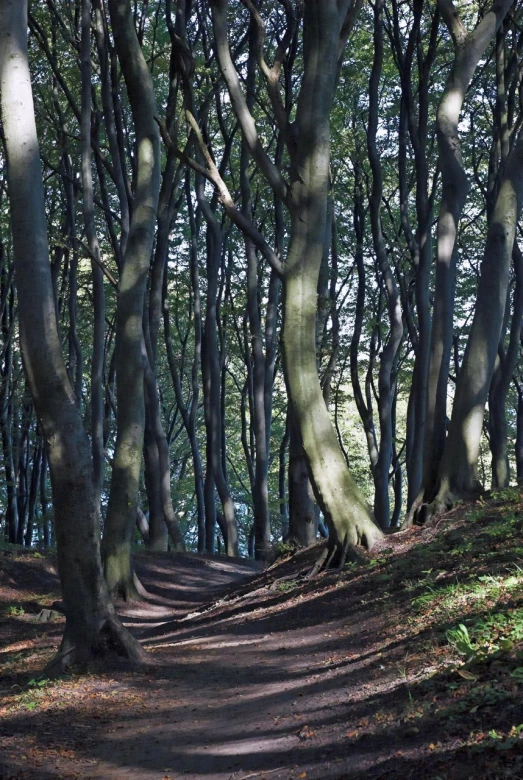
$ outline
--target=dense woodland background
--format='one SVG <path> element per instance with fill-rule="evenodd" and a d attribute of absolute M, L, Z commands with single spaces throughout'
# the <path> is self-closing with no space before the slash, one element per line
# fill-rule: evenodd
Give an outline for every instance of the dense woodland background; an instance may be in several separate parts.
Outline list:
<path fill-rule="evenodd" d="M 0 311 L 2 338 L 0 390 L 2 533 L 8 543 L 67 547 L 81 524 L 73 500 L 85 504 L 70 473 L 62 479 L 53 446 L 64 427 L 79 436 L 78 409 L 92 454 L 92 483 L 87 494 L 97 511 L 83 557 L 100 556 L 92 530 L 101 518 L 103 571 L 110 590 L 133 598 L 139 590 L 130 562 L 132 545 L 268 557 L 278 539 L 306 545 L 326 535 L 333 563 L 378 537 L 384 531 L 428 516 L 485 487 L 503 488 L 523 476 L 523 378 L 520 371 L 523 270 L 518 223 L 523 185 L 522 88 L 523 9 L 520 2 L 309 0 L 82 0 L 28 3 L 28 55 L 42 175 L 28 166 L 16 110 L 26 117 L 33 111 L 13 86 L 12 60 L 24 60 L 25 4 L 2 0 L 0 4 L 2 117 L 0 155 Z M 62 359 L 45 336 L 50 317 L 42 273 L 48 278 L 67 375 L 56 390 Z M 37 378 L 47 357 L 56 380 Z M 34 233 L 39 254 L 21 243 Z M 21 180 L 27 185 L 25 200 L 16 199 Z M 42 304 L 43 319 L 32 314 Z"/>

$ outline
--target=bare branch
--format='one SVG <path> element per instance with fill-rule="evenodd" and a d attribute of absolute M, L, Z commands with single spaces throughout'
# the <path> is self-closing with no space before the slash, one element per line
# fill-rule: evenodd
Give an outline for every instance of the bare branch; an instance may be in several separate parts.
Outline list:
<path fill-rule="evenodd" d="M 455 46 L 463 43 L 467 35 L 467 31 L 452 0 L 437 0 L 437 6 L 448 28 Z"/>
<path fill-rule="evenodd" d="M 286 201 L 288 190 L 288 186 L 278 168 L 272 161 L 261 144 L 253 117 L 248 108 L 241 86 L 237 71 L 232 59 L 229 46 L 227 18 L 228 0 L 211 0 L 212 14 L 217 60 L 229 93 L 233 109 L 241 128 L 242 133 L 250 153 L 260 170 L 275 193 L 282 201 Z"/>
<path fill-rule="evenodd" d="M 177 148 L 170 137 L 164 122 L 157 117 L 155 119 L 159 126 L 162 138 L 166 146 L 181 160 L 215 186 L 218 194 L 218 200 L 223 207 L 228 217 L 244 234 L 248 236 L 263 255 L 271 267 L 279 277 L 283 277 L 284 267 L 277 254 L 269 245 L 262 235 L 254 226 L 241 212 L 236 206 L 228 189 L 215 164 L 203 138 L 200 128 L 191 112 L 186 111 L 186 118 L 196 139 L 203 157 L 209 167 L 205 168 L 185 153 Z"/>

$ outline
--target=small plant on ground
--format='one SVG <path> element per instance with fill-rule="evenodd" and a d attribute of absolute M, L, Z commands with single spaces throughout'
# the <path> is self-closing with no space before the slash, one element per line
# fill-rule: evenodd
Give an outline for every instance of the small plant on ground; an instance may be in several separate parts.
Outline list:
<path fill-rule="evenodd" d="M 478 649 L 472 642 L 467 628 L 464 624 L 460 624 L 455 628 L 449 629 L 446 633 L 447 639 L 450 645 L 461 655 L 465 656 L 467 661 L 478 655 Z"/>
<path fill-rule="evenodd" d="M 25 614 L 25 610 L 22 606 L 12 605 L 8 605 L 4 610 L 4 614 L 8 616 L 21 616 Z"/>

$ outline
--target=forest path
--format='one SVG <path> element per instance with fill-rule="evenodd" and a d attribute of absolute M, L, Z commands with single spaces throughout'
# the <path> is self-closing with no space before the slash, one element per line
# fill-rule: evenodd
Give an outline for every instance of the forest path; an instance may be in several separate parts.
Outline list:
<path fill-rule="evenodd" d="M 260 573 L 250 563 L 185 556 L 139 556 L 136 565 L 154 603 L 121 611 L 150 653 L 151 665 L 137 670 L 126 667 L 102 668 L 57 682 L 29 680 L 27 671 L 52 653 L 60 634 L 61 624 L 36 625 L 32 615 L 11 615 L 9 623 L 26 631 L 26 638 L 0 652 L 0 660 L 10 659 L 11 677 L 0 685 L 0 780 L 53 780 L 60 778 L 163 780 L 342 780 L 346 778 L 406 780 L 523 777 L 523 706 L 523 549 L 520 545 L 522 498 L 511 507 L 493 502 L 479 509 L 461 508 L 433 528 L 415 529 L 387 538 L 363 566 L 349 566 L 341 573 L 327 573 L 311 581 L 301 577 L 319 552 L 315 547 Z M 482 649 L 472 665 L 465 666 L 448 634 L 464 621 L 470 628 L 472 646 Z M 32 562 L 33 573 L 40 565 L 48 598 L 52 598 L 48 561 Z M 11 598 L 18 584 L 13 572 Z"/>

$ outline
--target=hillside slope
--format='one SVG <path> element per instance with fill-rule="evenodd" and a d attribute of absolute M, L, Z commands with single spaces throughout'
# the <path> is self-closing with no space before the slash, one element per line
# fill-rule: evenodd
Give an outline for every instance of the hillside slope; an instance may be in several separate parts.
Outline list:
<path fill-rule="evenodd" d="M 141 576 L 152 595 L 152 603 L 124 610 L 126 619 L 150 651 L 151 665 L 145 669 L 93 669 L 88 675 L 55 682 L 37 679 L 35 669 L 49 657 L 59 637 L 60 620 L 37 624 L 36 612 L 59 596 L 48 559 L 4 553 L 1 593 L 4 611 L 1 662 L 0 778 L 49 780 L 63 777 L 213 780 L 268 777 L 272 780 L 347 778 L 523 778 L 523 541 L 523 499 L 511 490 L 490 501 L 456 509 L 433 526 L 389 536 L 365 563 L 309 580 L 304 577 L 319 549 L 306 550 L 257 574 L 247 563 L 179 556 L 141 556 L 139 562 Z"/>

